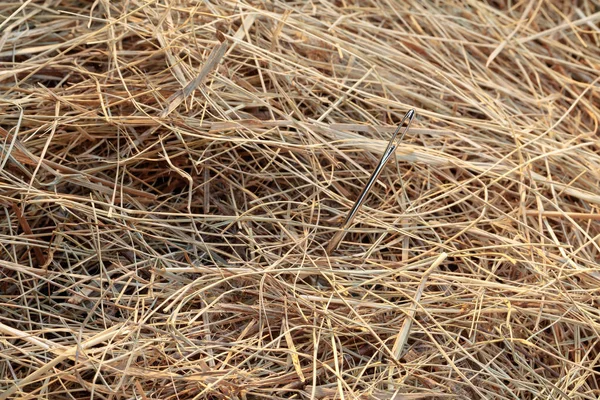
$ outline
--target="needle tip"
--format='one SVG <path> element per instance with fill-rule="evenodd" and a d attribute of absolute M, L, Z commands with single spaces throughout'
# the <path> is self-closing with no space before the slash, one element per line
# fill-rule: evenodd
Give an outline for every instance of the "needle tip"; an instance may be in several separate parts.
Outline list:
<path fill-rule="evenodd" d="M 415 113 L 415 109 L 411 109 L 407 112 L 406 117 L 407 118 L 412 119 L 414 117 Z"/>

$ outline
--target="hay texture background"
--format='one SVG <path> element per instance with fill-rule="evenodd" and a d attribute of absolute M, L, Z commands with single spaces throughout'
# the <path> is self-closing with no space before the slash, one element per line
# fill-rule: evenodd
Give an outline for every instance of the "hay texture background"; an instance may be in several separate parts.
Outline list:
<path fill-rule="evenodd" d="M 597 1 L 410 1 L 378 0 L 271 1 L 91 0 L 1 1 L 0 7 L 0 399 L 443 399 L 596 399 L 600 394 L 600 315 L 598 297 L 600 281 L 600 142 L 599 135 L 600 6 Z M 418 118 L 382 175 L 338 250 L 327 256 L 324 249 L 362 189 L 402 115 L 414 106 Z"/>

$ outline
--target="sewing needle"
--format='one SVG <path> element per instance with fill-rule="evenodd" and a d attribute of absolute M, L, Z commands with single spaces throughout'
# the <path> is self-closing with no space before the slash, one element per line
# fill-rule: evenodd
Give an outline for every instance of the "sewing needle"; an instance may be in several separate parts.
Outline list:
<path fill-rule="evenodd" d="M 333 237 L 330 241 L 326 249 L 327 253 L 331 254 L 332 251 L 336 250 L 347 231 L 365 200 L 369 192 L 383 170 L 386 164 L 392 156 L 407 132 L 415 115 L 415 110 L 411 108 L 405 115 L 390 140 L 387 147 L 382 156 L 378 164 L 346 218 L 339 231 Z M 405 124 L 406 122 L 406 127 L 402 129 Z"/>

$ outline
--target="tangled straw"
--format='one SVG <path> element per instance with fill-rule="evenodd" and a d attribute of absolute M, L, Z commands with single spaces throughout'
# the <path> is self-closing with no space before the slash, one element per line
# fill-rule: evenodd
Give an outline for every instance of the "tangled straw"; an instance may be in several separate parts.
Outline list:
<path fill-rule="evenodd" d="M 217 400 L 308 399 L 328 400 L 483 399 L 597 399 L 600 395 L 600 222 L 600 109 L 600 14 L 595 1 L 339 0 L 129 1 L 0 1 L 0 398 Z M 413 106 L 420 119 L 391 156 L 401 168 L 384 167 L 336 252 L 324 253 L 387 147 L 397 121 Z"/>

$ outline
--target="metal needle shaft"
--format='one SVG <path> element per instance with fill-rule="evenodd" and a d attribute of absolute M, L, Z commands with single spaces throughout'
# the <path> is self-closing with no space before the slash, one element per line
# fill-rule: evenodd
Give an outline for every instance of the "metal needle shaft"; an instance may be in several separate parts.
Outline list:
<path fill-rule="evenodd" d="M 415 110 L 411 109 L 406 113 L 398 127 L 392 136 L 378 164 L 346 218 L 340 229 L 333 237 L 330 241 L 326 249 L 328 254 L 337 249 L 340 243 L 353 221 L 371 189 L 383 170 L 385 166 L 395 151 L 407 132 L 415 115 Z"/>

